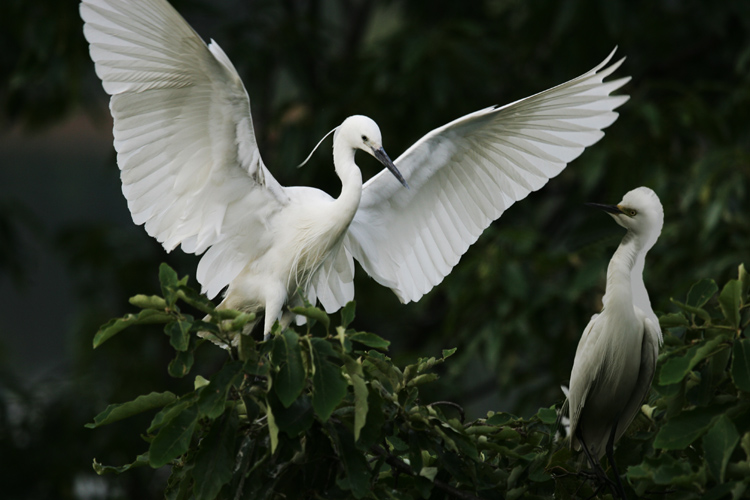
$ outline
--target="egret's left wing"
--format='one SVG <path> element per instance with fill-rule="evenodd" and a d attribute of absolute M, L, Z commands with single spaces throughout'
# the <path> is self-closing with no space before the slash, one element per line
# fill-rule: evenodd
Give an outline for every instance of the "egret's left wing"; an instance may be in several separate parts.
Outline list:
<path fill-rule="evenodd" d="M 562 171 L 566 165 L 603 136 L 603 130 L 619 116 L 613 110 L 625 102 L 629 97 L 608 95 L 628 82 L 629 78 L 603 82 L 621 64 L 621 60 L 606 67 L 614 52 L 605 61 L 590 71 L 564 84 L 502 107 L 492 107 L 469 114 L 431 132 L 418 141 L 394 162 L 412 188 L 407 190 L 388 172 L 382 171 L 364 185 L 360 206 L 348 231 L 345 243 L 352 254 L 376 281 L 393 289 L 402 302 L 416 301 L 444 278 L 487 226 L 515 202 L 522 199 Z"/>
<path fill-rule="evenodd" d="M 597 319 L 601 314 L 594 314 L 586 327 L 578 344 L 570 379 L 567 397 L 570 425 L 571 448 L 575 449 L 579 448 L 578 438 L 575 434 L 579 421 L 581 411 L 585 405 L 588 395 L 592 391 L 601 368 L 602 358 L 594 354 L 596 350 L 591 346 L 596 342 L 598 335 L 591 336 L 597 326 Z M 601 323 L 598 328 L 601 329 Z"/>

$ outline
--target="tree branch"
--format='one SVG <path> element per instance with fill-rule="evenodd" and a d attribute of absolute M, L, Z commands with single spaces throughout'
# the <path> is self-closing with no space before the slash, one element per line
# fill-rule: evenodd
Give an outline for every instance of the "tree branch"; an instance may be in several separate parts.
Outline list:
<path fill-rule="evenodd" d="M 386 463 L 399 471 L 415 477 L 419 475 L 412 469 L 412 467 L 397 457 L 393 455 L 380 446 L 375 444 L 371 449 L 374 453 L 384 458 Z M 480 497 L 477 497 L 468 492 L 460 490 L 438 479 L 434 479 L 433 484 L 440 489 L 457 498 L 464 500 L 484 500 Z"/>

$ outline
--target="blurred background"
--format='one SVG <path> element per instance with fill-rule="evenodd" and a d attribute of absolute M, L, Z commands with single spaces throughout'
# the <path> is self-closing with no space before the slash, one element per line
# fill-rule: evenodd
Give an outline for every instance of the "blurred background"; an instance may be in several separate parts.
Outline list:
<path fill-rule="evenodd" d="M 671 311 L 669 298 L 684 299 L 691 283 L 704 276 L 722 282 L 735 276 L 738 263 L 750 264 L 750 2 L 583 0 L 383 1 L 361 0 L 173 0 L 175 6 L 205 40 L 214 38 L 232 59 L 247 86 L 263 159 L 282 185 L 312 185 L 338 195 L 328 141 L 303 170 L 295 168 L 325 133 L 351 114 L 367 114 L 380 124 L 386 149 L 394 159 L 423 134 L 466 113 L 494 104 L 505 104 L 571 79 L 598 64 L 616 45 L 627 60 L 614 76 L 634 77 L 620 92 L 632 96 L 604 137 L 541 190 L 511 208 L 482 235 L 447 278 L 417 304 L 400 305 L 394 294 L 359 272 L 356 279 L 357 329 L 375 332 L 392 341 L 390 356 L 401 363 L 440 353 L 440 349 L 459 347 L 427 396 L 464 405 L 470 418 L 483 417 L 489 409 L 528 416 L 563 399 L 559 386 L 568 379 L 578 339 L 589 318 L 601 305 L 606 266 L 623 233 L 607 215 L 584 206 L 583 202 L 617 203 L 625 192 L 643 184 L 656 190 L 665 208 L 665 230 L 647 259 L 645 279 L 656 313 Z M 126 298 L 139 293 L 158 294 L 158 263 L 166 261 L 182 275 L 194 275 L 197 258 L 176 251 L 169 255 L 131 220 L 120 187 L 105 93 L 93 71 L 75 0 L 4 0 L 0 6 L 0 383 L 0 486 L 3 498 L 64 499 L 160 498 L 167 474 L 146 468 L 116 476 L 95 476 L 91 461 L 123 465 L 147 448 L 138 437 L 148 423 L 149 415 L 91 431 L 82 427 L 109 403 L 127 401 L 149 391 L 190 390 L 194 374 L 211 375 L 223 353 L 205 353 L 186 380 L 170 379 L 165 368 L 172 354 L 166 335 L 144 329 L 128 331 L 94 352 L 90 341 L 100 324 L 133 310 Z M 366 179 L 381 168 L 372 158 L 358 155 Z"/>

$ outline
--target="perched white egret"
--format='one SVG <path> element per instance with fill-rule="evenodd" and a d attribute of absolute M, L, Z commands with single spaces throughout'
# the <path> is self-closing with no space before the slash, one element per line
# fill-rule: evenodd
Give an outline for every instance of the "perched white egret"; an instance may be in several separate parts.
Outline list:
<path fill-rule="evenodd" d="M 267 335 L 276 319 L 291 320 L 283 305 L 297 299 L 299 288 L 311 303 L 318 301 L 331 313 L 353 299 L 353 258 L 379 283 L 392 289 L 402 302 L 416 301 L 443 280 L 482 231 L 511 205 L 539 188 L 603 135 L 602 131 L 618 117 L 614 110 L 629 98 L 610 95 L 630 78 L 603 82 L 623 61 L 607 66 L 613 54 L 592 70 L 564 84 L 503 107 L 491 107 L 466 115 L 427 134 L 392 163 L 383 149 L 381 134 L 373 119 L 351 115 L 337 128 L 333 141 L 333 164 L 343 186 L 338 199 L 311 187 L 282 187 L 262 162 L 254 133 L 248 95 L 233 64 L 214 40 L 207 46 L 166 0 L 83 0 L 80 10 L 96 71 L 111 98 L 110 109 L 114 119 L 114 141 L 125 196 L 135 224 L 140 224 L 169 251 L 180 245 L 185 252 L 203 254 L 196 276 L 210 299 L 227 287 L 222 307 L 265 312 L 264 331 Z M 373 155 L 394 174 L 381 172 L 365 183 L 354 159 L 357 148 Z"/>
<path fill-rule="evenodd" d="M 618 205 L 590 204 L 608 212 L 627 232 L 609 264 L 602 312 L 592 317 L 579 342 L 572 370 L 567 402 L 569 406 L 571 447 L 577 450 L 583 447 L 594 469 L 600 471 L 599 459 L 606 453 L 615 471 L 620 497 L 624 495 L 612 454 L 614 444 L 626 430 L 638 412 L 651 386 L 662 337 L 658 319 L 652 310 L 648 294 L 643 281 L 643 273 L 646 254 L 657 241 L 663 226 L 663 208 L 657 195 L 648 187 L 640 187 L 627 193 Z"/>

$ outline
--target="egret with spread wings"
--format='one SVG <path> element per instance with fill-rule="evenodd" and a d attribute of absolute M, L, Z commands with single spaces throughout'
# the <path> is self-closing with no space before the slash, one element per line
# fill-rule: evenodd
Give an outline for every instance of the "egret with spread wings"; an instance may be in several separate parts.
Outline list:
<path fill-rule="evenodd" d="M 333 139 L 333 163 L 343 186 L 338 199 L 311 187 L 282 187 L 261 160 L 252 122 L 248 95 L 233 64 L 215 41 L 206 44 L 166 0 L 83 0 L 80 10 L 96 71 L 111 98 L 110 107 L 114 120 L 114 142 L 125 196 L 135 224 L 140 224 L 169 251 L 180 245 L 183 251 L 202 255 L 196 276 L 210 299 L 226 288 L 222 306 L 251 312 L 265 310 L 264 332 L 267 336 L 276 319 L 291 320 L 284 307 L 300 288 L 311 303 L 318 301 L 331 313 L 353 299 L 354 258 L 378 282 L 392 289 L 402 302 L 416 301 L 443 280 L 485 228 L 511 205 L 542 186 L 603 135 L 602 130 L 618 117 L 613 110 L 627 100 L 627 96 L 609 96 L 629 78 L 603 82 L 623 61 L 607 66 L 613 54 L 592 70 L 564 84 L 503 107 L 489 107 L 467 115 L 428 133 L 392 163 L 383 148 L 381 133 L 373 120 L 363 116 L 349 116 L 337 129 Z M 374 156 L 388 168 L 365 183 L 354 159 L 358 149 Z"/>

